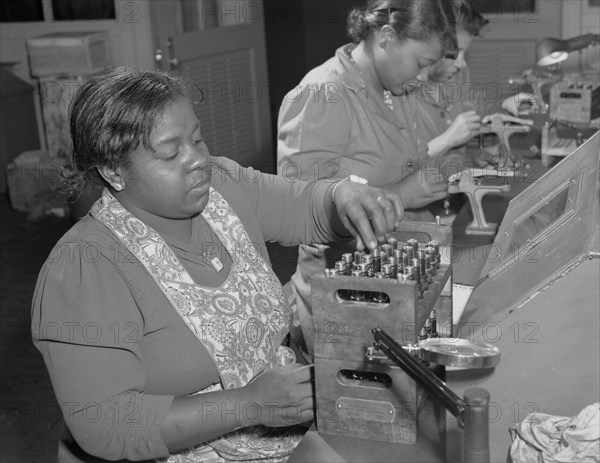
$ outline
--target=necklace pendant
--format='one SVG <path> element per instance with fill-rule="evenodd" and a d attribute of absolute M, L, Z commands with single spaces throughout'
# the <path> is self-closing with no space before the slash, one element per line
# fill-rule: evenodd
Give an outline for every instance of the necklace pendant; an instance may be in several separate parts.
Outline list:
<path fill-rule="evenodd" d="M 216 272 L 220 272 L 223 268 L 223 264 L 222 263 L 218 257 L 214 257 L 210 260 L 211 264 Z"/>

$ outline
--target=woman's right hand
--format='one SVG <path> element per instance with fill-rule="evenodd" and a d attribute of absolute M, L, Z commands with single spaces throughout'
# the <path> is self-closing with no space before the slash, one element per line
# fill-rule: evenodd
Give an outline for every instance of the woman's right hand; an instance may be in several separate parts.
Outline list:
<path fill-rule="evenodd" d="M 510 114 L 514 116 L 526 115 L 539 109 L 540 103 L 537 97 L 530 93 L 521 92 L 511 97 L 507 98 L 501 103 L 501 107 Z M 527 105 L 527 108 L 521 108 L 522 105 Z"/>
<path fill-rule="evenodd" d="M 478 135 L 481 125 L 481 117 L 473 110 L 459 114 L 452 122 L 447 130 L 442 135 L 445 139 L 447 148 L 450 149 L 464 144 L 474 137 Z"/>
<path fill-rule="evenodd" d="M 247 406 L 247 410 L 243 413 L 246 426 L 261 424 L 266 426 L 275 427 L 289 426 L 314 420 L 314 365 L 307 365 L 293 364 L 291 365 L 279 366 L 263 372 L 250 383 L 245 386 L 248 401 L 253 407 Z"/>
<path fill-rule="evenodd" d="M 447 180 L 436 165 L 428 165 L 416 172 L 405 178 L 399 182 L 397 192 L 401 199 L 405 209 L 411 209 L 423 207 L 436 201 L 448 197 L 448 184 Z"/>

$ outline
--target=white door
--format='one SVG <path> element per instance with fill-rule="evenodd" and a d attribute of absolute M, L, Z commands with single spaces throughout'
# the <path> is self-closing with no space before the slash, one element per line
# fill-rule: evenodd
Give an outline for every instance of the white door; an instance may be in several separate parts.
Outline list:
<path fill-rule="evenodd" d="M 158 47 L 157 54 L 160 68 L 183 74 L 191 80 L 196 113 L 202 125 L 203 134 L 212 156 L 226 156 L 245 166 L 252 166 L 269 173 L 273 171 L 274 163 L 269 101 L 265 38 L 262 1 L 192 0 L 173 1 L 163 0 L 154 0 L 150 2 L 152 10 L 153 34 Z"/>

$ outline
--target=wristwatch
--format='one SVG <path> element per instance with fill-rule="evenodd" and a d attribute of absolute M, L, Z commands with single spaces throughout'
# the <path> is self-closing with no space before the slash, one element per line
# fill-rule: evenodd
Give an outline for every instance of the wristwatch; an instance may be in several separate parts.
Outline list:
<path fill-rule="evenodd" d="M 336 204 L 335 197 L 336 190 L 337 188 L 342 182 L 347 181 L 360 184 L 368 185 L 368 181 L 365 179 L 359 176 L 352 174 L 336 182 L 332 190 L 332 199 L 334 204 Z"/>

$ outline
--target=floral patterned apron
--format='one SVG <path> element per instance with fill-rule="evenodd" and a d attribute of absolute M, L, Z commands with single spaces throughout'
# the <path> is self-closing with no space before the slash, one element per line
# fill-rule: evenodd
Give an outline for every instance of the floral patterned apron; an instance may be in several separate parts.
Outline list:
<path fill-rule="evenodd" d="M 280 282 L 252 243 L 240 220 L 224 198 L 211 187 L 208 204 L 201 215 L 216 234 L 233 260 L 228 277 L 222 285 L 216 288 L 203 287 L 194 282 L 169 246 L 158 233 L 128 212 L 106 188 L 91 210 L 91 215 L 105 224 L 139 261 L 143 264 L 182 319 L 210 354 L 219 371 L 221 382 L 197 393 L 243 387 L 263 371 L 278 365 L 293 363 L 295 358 L 291 349 L 281 346 L 292 320 L 292 313 L 285 301 Z M 298 443 L 303 434 L 296 429 L 284 429 L 255 426 L 228 434 L 203 446 L 170 456 L 167 462 L 229 461 L 284 461 Z"/>

